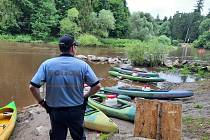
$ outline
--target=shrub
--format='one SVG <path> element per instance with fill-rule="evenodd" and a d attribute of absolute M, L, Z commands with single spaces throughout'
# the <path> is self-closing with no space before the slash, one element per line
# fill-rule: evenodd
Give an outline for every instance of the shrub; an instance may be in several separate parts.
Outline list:
<path fill-rule="evenodd" d="M 152 40 L 142 42 L 138 42 L 138 44 L 134 44 L 127 47 L 126 46 L 126 51 L 128 55 L 128 56 L 132 62 L 136 65 L 149 65 L 151 66 L 158 65 L 162 62 L 164 57 L 173 47 L 172 47 L 169 45 L 163 44 L 165 43 L 160 43 L 158 38 L 157 38 L 150 39 Z"/>
<path fill-rule="evenodd" d="M 210 40 L 209 42 L 210 38 L 210 31 L 207 31 L 205 32 L 201 35 L 200 35 L 198 39 L 193 42 L 193 46 L 197 48 L 203 47 L 206 48 L 210 48 L 210 42 L 209 44 Z"/>
<path fill-rule="evenodd" d="M 179 41 L 177 40 L 172 40 L 172 45 L 177 46 L 179 45 Z"/>
<path fill-rule="evenodd" d="M 98 39 L 98 38 L 92 35 L 88 34 L 83 34 L 79 36 L 78 39 L 81 44 L 81 45 L 85 46 L 90 45 L 101 45 L 102 44 Z"/>
<path fill-rule="evenodd" d="M 171 45 L 171 39 L 169 38 L 165 35 L 161 35 L 160 37 L 159 35 L 158 42 L 161 43 L 162 43 L 166 45 Z"/>

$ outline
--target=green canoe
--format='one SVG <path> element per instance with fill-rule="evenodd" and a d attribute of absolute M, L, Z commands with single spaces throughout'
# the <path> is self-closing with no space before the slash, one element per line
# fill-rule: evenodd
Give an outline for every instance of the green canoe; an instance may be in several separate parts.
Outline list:
<path fill-rule="evenodd" d="M 113 106 L 108 106 L 104 104 L 105 98 L 106 100 L 106 95 L 100 94 L 96 93 L 98 94 L 92 95 L 94 96 L 89 97 L 88 102 L 89 103 L 94 106 L 101 110 L 103 112 L 107 115 L 111 117 L 115 117 L 121 119 L 131 121 L 133 122 L 135 117 L 136 107 L 132 105 L 127 101 L 121 99 L 117 99 L 117 105 Z"/>
<path fill-rule="evenodd" d="M 162 82 L 165 80 L 163 78 L 157 77 L 145 77 L 135 76 L 124 74 L 118 73 L 120 72 L 113 71 L 109 71 L 108 73 L 113 76 L 122 78 L 127 79 L 133 80 L 133 81 L 148 82 Z"/>
<path fill-rule="evenodd" d="M 0 140 L 8 140 L 11 135 L 13 130 L 15 126 L 17 115 L 17 111 L 16 106 L 14 101 L 10 102 L 9 104 L 4 107 L 0 108 Z"/>
<path fill-rule="evenodd" d="M 156 73 L 145 71 L 141 70 L 143 71 L 138 71 L 125 69 L 118 67 L 112 67 L 111 70 L 116 71 L 122 74 L 131 75 L 135 73 L 137 76 L 144 77 L 158 77 L 159 76 L 158 73 Z"/>
<path fill-rule="evenodd" d="M 117 125 L 101 111 L 92 105 L 88 103 L 88 104 L 85 111 L 84 124 L 85 128 L 102 132 L 110 133 L 111 132 L 119 132 L 119 129 Z"/>

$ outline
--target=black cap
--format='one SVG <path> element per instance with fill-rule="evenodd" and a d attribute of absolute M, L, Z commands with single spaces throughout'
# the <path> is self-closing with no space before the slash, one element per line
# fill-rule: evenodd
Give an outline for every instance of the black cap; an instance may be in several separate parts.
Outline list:
<path fill-rule="evenodd" d="M 77 46 L 80 44 L 74 39 L 75 38 L 69 35 L 66 35 L 62 36 L 59 40 L 59 46 L 66 47 L 70 47 L 74 45 Z"/>

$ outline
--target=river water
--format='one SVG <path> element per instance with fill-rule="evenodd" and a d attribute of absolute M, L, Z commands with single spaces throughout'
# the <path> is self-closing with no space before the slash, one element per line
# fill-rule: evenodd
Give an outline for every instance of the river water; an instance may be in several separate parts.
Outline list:
<path fill-rule="evenodd" d="M 29 83 L 32 77 L 42 62 L 47 59 L 59 55 L 59 51 L 57 47 L 53 45 L 41 44 L 18 43 L 12 42 L 6 42 L 0 41 L 0 67 L 1 65 L 0 72 L 0 107 L 12 100 L 15 100 L 19 108 L 36 103 L 32 97 L 28 89 Z M 78 48 L 78 54 L 82 54 L 86 56 L 89 54 L 100 56 L 109 56 L 113 57 L 118 56 L 122 56 L 125 54 L 121 50 L 117 49 L 101 48 Z M 89 62 L 89 63 L 96 73 L 99 78 L 102 79 L 102 86 L 109 86 L 113 85 L 117 83 L 117 81 L 112 79 L 108 78 L 108 73 L 107 73 L 110 68 L 110 64 L 95 64 Z"/>
<path fill-rule="evenodd" d="M 36 103 L 29 91 L 28 87 L 31 79 L 41 63 L 45 60 L 52 57 L 59 55 L 59 50 L 55 45 L 43 44 L 18 43 L 14 42 L 10 42 L 0 41 L 0 67 L 1 65 L 0 72 L 0 107 L 12 100 L 16 101 L 18 108 L 19 108 Z M 121 56 L 125 56 L 125 54 L 122 50 L 118 49 L 102 48 L 82 48 L 78 47 L 78 54 L 82 54 L 86 56 L 90 54 L 98 56 L 108 56 L 112 57 Z M 117 84 L 118 82 L 112 78 L 108 77 L 108 71 L 110 68 L 110 64 L 96 64 L 88 62 L 94 70 L 99 78 L 102 79 L 102 86 L 109 86 Z M 180 76 L 176 76 L 172 78 L 166 74 L 162 73 L 162 77 L 168 79 L 168 81 L 175 79 Z M 189 82 L 193 81 L 191 78 Z M 179 78 L 178 80 L 182 82 Z"/>

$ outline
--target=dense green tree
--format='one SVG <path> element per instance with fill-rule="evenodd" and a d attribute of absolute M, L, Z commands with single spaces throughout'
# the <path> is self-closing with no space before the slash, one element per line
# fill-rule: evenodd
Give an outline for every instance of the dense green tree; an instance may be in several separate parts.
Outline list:
<path fill-rule="evenodd" d="M 194 11 L 195 12 L 201 13 L 201 12 L 203 8 L 203 6 L 204 0 L 197 0 L 196 5 Z"/>
<path fill-rule="evenodd" d="M 0 3 L 1 7 L 0 5 L 0 34 L 1 32 L 8 33 L 13 33 L 13 29 L 18 28 L 19 28 L 18 23 L 18 19 L 21 15 L 22 14 L 19 8 L 15 5 L 14 5 L 12 0 L 1 0 Z"/>
<path fill-rule="evenodd" d="M 17 21 L 18 25 L 19 28 L 14 28 L 12 32 L 16 34 L 32 34 L 31 21 L 32 17 L 31 19 L 33 13 L 35 13 L 36 6 L 37 5 L 33 4 L 37 2 L 33 0 L 20 0 L 22 1 L 13 0 L 13 5 L 15 5 L 19 8 L 21 12 L 21 16 L 19 17 Z"/>
<path fill-rule="evenodd" d="M 130 33 L 129 34 L 131 38 L 143 40 L 150 38 L 151 36 L 155 35 L 154 26 L 153 26 L 154 24 L 153 23 L 154 19 L 152 19 L 152 16 L 148 14 L 144 14 L 143 12 L 136 12 L 132 14 L 129 21 L 129 29 Z"/>
<path fill-rule="evenodd" d="M 166 22 L 163 22 L 160 26 L 159 34 L 162 35 L 166 35 L 167 37 L 171 37 L 171 23 L 168 21 L 164 21 Z"/>
<path fill-rule="evenodd" d="M 42 1 L 38 0 L 34 0 L 35 9 L 33 14 L 31 16 L 31 24 L 33 36 L 34 36 L 41 39 L 49 37 L 50 33 L 51 33 L 51 29 L 57 25 L 58 20 L 57 9 L 56 11 L 54 0 L 48 0 Z"/>
<path fill-rule="evenodd" d="M 210 48 L 210 31 L 206 31 L 201 35 L 200 35 L 198 39 L 193 42 L 193 44 L 194 46 L 200 48 L 200 47 L 204 48 L 202 47 L 206 48 Z"/>
<path fill-rule="evenodd" d="M 115 30 L 110 30 L 110 36 L 115 37 L 121 37 L 121 38 L 126 36 L 128 33 L 128 20 L 130 13 L 129 15 L 129 11 L 128 8 L 126 4 L 126 0 L 108 0 L 109 2 L 109 6 L 111 11 L 114 15 L 115 21 L 116 19 L 115 26 Z"/>
<path fill-rule="evenodd" d="M 91 17 L 91 22 L 90 26 L 91 28 L 90 33 L 100 37 L 108 37 L 109 33 L 108 31 L 115 28 L 115 19 L 112 12 L 109 10 L 104 10 L 104 9 L 100 11 L 99 12 L 98 16 L 95 12 L 92 13 L 90 17 Z"/>
<path fill-rule="evenodd" d="M 202 15 L 201 17 L 201 12 L 203 8 L 203 4 L 204 0 L 197 0 L 197 3 L 195 7 L 194 12 L 192 12 L 192 16 L 191 14 L 192 19 L 189 29 L 188 33 L 188 37 L 190 41 L 191 42 L 192 42 L 198 38 L 199 34 L 199 26 L 201 22 L 203 19 Z"/>
<path fill-rule="evenodd" d="M 79 12 L 76 8 L 72 8 L 68 10 L 67 13 L 67 17 L 61 20 L 60 23 L 61 34 L 69 34 L 75 36 L 79 35 L 79 34 L 81 30 L 82 29 L 78 26 L 78 22 Z"/>
<path fill-rule="evenodd" d="M 95 4 L 93 8 L 94 8 L 94 12 L 98 13 L 99 11 L 103 9 L 107 10 L 111 9 L 110 8 L 108 0 L 97 0 L 97 2 L 95 2 Z"/>
<path fill-rule="evenodd" d="M 98 34 L 102 37 L 108 37 L 108 30 L 112 30 L 111 29 L 113 30 L 115 27 L 115 19 L 112 12 L 108 10 L 102 10 L 99 12 L 98 19 L 99 25 L 99 29 L 98 29 L 100 34 Z"/>
<path fill-rule="evenodd" d="M 210 18 L 206 18 L 208 19 L 203 20 L 199 26 L 199 33 L 201 34 L 206 31 L 210 31 Z"/>
<path fill-rule="evenodd" d="M 57 9 L 59 16 L 60 14 L 60 19 L 63 19 L 67 14 L 68 9 L 70 9 L 74 7 L 76 7 L 76 1 L 74 0 L 55 0 L 56 9 Z"/>
<path fill-rule="evenodd" d="M 177 40 L 181 40 L 187 42 L 189 40 L 190 36 L 189 37 L 189 32 L 191 28 L 193 18 L 191 13 L 180 13 L 177 11 L 175 15 L 170 19 L 171 25 L 171 35 L 172 39 Z"/>

